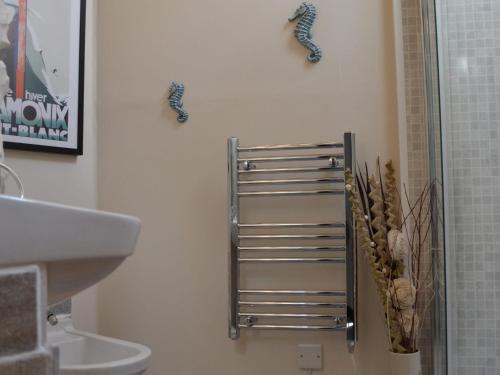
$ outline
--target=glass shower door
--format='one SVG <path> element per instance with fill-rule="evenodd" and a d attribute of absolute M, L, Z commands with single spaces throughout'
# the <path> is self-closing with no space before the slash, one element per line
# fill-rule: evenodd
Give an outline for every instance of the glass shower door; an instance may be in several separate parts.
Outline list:
<path fill-rule="evenodd" d="M 442 261 L 441 256 L 446 254 L 446 284 L 441 271 L 438 285 L 445 285 L 435 303 L 433 315 L 434 357 L 435 374 L 442 373 L 447 366 L 449 375 L 491 375 L 500 373 L 500 191 L 500 79 L 500 0 L 422 0 L 423 38 L 426 83 L 427 133 L 429 157 L 429 176 L 442 182 L 444 215 L 442 221 L 436 218 L 433 248 L 433 264 L 439 268 Z M 444 324 L 447 315 L 447 329 Z"/>
<path fill-rule="evenodd" d="M 438 28 L 436 6 L 434 0 L 401 0 L 402 32 L 403 38 L 406 110 L 406 146 L 408 162 L 407 190 L 411 201 L 416 201 L 420 193 L 431 183 L 433 187 L 431 238 L 427 245 L 429 250 L 424 260 L 432 275 L 424 290 L 424 301 L 418 308 L 423 324 L 419 342 L 422 359 L 423 375 L 447 375 L 447 303 L 445 243 L 445 184 L 441 114 L 440 76 L 437 32 Z"/>

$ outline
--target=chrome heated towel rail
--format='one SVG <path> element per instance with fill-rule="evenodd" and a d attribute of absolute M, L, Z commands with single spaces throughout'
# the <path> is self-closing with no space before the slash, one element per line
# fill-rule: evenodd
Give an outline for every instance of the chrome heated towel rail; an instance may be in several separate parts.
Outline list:
<path fill-rule="evenodd" d="M 228 138 L 230 247 L 229 252 L 229 337 L 234 340 L 240 338 L 240 329 L 331 331 L 346 331 L 348 350 L 353 352 L 357 339 L 357 289 L 357 270 L 355 236 L 352 210 L 345 189 L 344 171 L 349 168 L 355 175 L 355 138 L 353 133 L 345 133 L 343 142 L 329 143 L 241 147 L 237 138 Z M 247 264 L 275 264 L 277 268 L 282 264 L 316 264 L 335 264 L 345 266 L 346 276 L 345 290 L 254 290 L 240 288 L 240 268 Z M 248 198 L 273 197 L 288 197 L 292 206 L 294 197 L 313 197 L 330 196 L 345 210 L 345 218 L 341 222 L 287 223 L 240 223 L 240 200 Z M 280 155 L 284 152 L 295 152 L 295 155 Z"/>

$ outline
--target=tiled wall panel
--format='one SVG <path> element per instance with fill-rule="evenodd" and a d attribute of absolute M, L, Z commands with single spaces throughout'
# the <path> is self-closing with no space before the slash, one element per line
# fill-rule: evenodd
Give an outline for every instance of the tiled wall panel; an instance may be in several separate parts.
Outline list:
<path fill-rule="evenodd" d="M 22 353 L 35 350 L 38 344 L 37 317 L 37 300 L 36 277 L 36 272 L 34 269 L 30 271 L 15 273 L 0 274 L 0 357 Z"/>
<path fill-rule="evenodd" d="M 58 375 L 59 373 L 57 362 L 53 359 L 59 354 L 51 352 L 40 351 L 12 360 L 8 359 L 2 362 L 0 360 L 0 375 Z"/>
<path fill-rule="evenodd" d="M 456 320 L 450 327 L 456 352 L 454 363 L 457 375 L 496 375 L 500 373 L 500 187 L 500 0 L 442 0 L 442 25 L 444 33 L 443 56 L 445 85 L 443 89 L 447 111 L 447 120 L 445 126 L 448 150 L 447 154 L 450 204 L 453 214 L 450 218 L 454 263 L 450 265 L 454 268 L 453 292 Z"/>
<path fill-rule="evenodd" d="M 59 375 L 58 362 L 58 351 L 45 348 L 43 333 L 46 322 L 44 318 L 46 308 L 43 298 L 45 285 L 41 281 L 42 270 L 36 266 L 0 269 L 0 375 Z"/>

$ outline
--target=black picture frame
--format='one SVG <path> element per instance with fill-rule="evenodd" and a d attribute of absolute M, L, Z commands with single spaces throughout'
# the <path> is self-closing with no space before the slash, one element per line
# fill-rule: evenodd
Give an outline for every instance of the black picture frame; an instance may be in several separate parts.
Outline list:
<path fill-rule="evenodd" d="M 69 33 L 73 35 L 73 39 L 67 47 L 68 51 L 73 49 L 68 62 L 67 70 L 71 71 L 71 64 L 78 64 L 77 74 L 69 74 L 68 79 L 68 87 L 76 84 L 78 88 L 68 89 L 68 94 L 64 101 L 57 100 L 57 95 L 51 95 L 48 83 L 45 92 L 46 95 L 49 91 L 48 97 L 57 103 L 45 104 L 47 106 L 43 110 L 45 114 L 52 112 L 51 119 L 46 117 L 39 119 L 40 123 L 46 124 L 45 119 L 50 123 L 54 124 L 54 112 L 57 105 L 67 111 L 65 117 L 60 119 L 63 123 L 66 119 L 66 136 L 63 135 L 64 131 L 57 132 L 53 129 L 45 128 L 44 133 L 41 133 L 43 126 L 31 126 L 27 135 L 20 136 L 19 126 L 23 126 L 23 130 L 28 125 L 14 124 L 16 115 L 9 111 L 8 102 L 9 94 L 12 100 L 15 93 L 17 82 L 13 82 L 12 77 L 17 80 L 15 74 L 17 70 L 17 59 L 10 56 L 11 60 L 16 60 L 15 68 L 10 66 L 6 61 L 7 70 L 11 79 L 11 91 L 4 100 L 3 107 L 0 107 L 0 115 L 1 127 L 4 138 L 4 147 L 7 149 L 12 149 L 53 153 L 73 155 L 83 155 L 84 117 L 84 105 L 85 63 L 86 5 L 86 0 L 60 0 L 70 2 L 72 7 L 78 10 L 78 17 L 74 16 L 75 11 L 73 8 L 70 14 L 71 18 L 69 22 L 70 26 Z M 25 89 L 23 92 L 22 119 L 28 117 L 27 113 L 31 113 L 34 116 L 35 122 L 38 117 L 38 112 L 33 113 L 33 109 L 28 106 L 26 102 L 34 103 L 36 99 L 28 100 L 29 92 Z M 15 26 L 19 27 L 20 10 L 18 9 L 17 17 L 18 17 L 17 23 L 14 15 L 13 25 L 9 31 L 9 39 L 11 42 L 11 46 L 15 46 L 19 52 L 19 44 L 16 38 Z M 13 131 L 15 126 L 18 126 L 16 133 L 6 134 L 4 115 L 11 118 L 11 122 L 9 130 Z M 27 16 L 26 24 L 29 24 L 29 0 L 23 0 L 28 4 L 26 12 Z M 28 57 L 25 58 L 26 70 L 31 68 L 33 64 L 30 64 Z M 53 22 L 57 22 L 57 18 L 65 15 L 55 13 Z M 30 34 L 25 39 L 35 39 Z M 78 42 L 78 47 L 73 46 L 76 39 Z M 10 58 L 3 53 L 2 58 L 3 62 L 5 57 Z M 35 91 L 34 96 L 40 98 L 40 96 Z M 26 46 L 31 40 L 24 45 L 26 51 Z M 25 71 L 25 77 L 29 74 Z M 43 139 L 44 135 L 49 138 Z M 36 73 L 31 75 L 36 77 Z M 6 110 L 3 114 L 2 109 Z M 39 84 L 38 87 L 44 87 Z M 48 109 L 50 104 L 51 110 Z M 26 33 L 30 33 L 29 29 Z M 11 48 L 11 56 L 13 53 Z M 49 69 L 52 67 L 45 67 Z M 63 103 L 66 105 L 59 105 Z M 37 102 L 41 106 L 40 102 Z"/>

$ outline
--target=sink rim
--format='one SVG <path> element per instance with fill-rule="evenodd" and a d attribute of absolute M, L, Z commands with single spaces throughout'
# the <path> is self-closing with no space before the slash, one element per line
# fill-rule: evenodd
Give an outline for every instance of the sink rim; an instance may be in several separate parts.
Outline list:
<path fill-rule="evenodd" d="M 141 220 L 134 216 L 130 215 L 112 212 L 104 210 L 100 210 L 96 208 L 91 208 L 55 202 L 36 199 L 23 197 L 23 198 L 15 196 L 3 194 L 0 194 L 0 201 L 4 200 L 9 201 L 16 202 L 20 202 L 30 204 L 37 204 L 52 207 L 54 208 L 67 209 L 90 213 L 102 215 L 112 217 L 122 218 L 128 220 L 132 220 L 138 222 L 140 225 Z"/>

